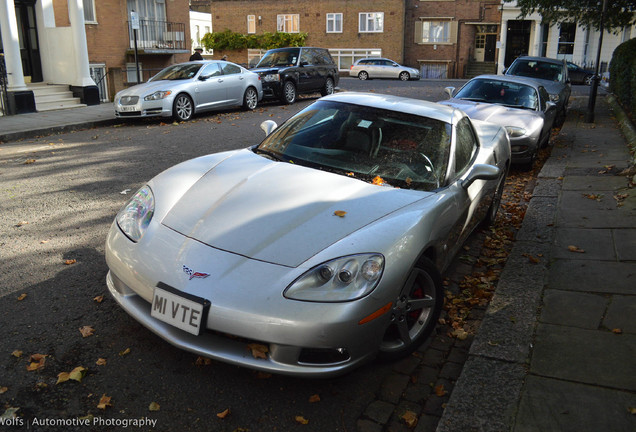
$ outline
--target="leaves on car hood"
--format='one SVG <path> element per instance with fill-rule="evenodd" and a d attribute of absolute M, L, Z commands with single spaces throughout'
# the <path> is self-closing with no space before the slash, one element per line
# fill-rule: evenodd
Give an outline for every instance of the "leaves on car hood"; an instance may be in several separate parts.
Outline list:
<path fill-rule="evenodd" d="M 274 162 L 244 149 L 226 159 L 205 175 L 186 192 L 162 221 L 164 225 L 210 246 L 259 260 L 295 267 L 320 251 L 348 235 L 390 213 L 430 195 L 430 193 L 376 186 L 344 175 L 339 175 L 284 162 Z"/>

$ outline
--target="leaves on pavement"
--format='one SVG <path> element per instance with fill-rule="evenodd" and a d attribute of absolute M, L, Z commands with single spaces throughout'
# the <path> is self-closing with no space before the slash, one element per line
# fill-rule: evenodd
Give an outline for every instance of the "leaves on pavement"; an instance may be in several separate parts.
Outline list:
<path fill-rule="evenodd" d="M 107 364 L 107 360 L 104 358 L 100 358 L 96 361 L 96 365 L 102 366 Z"/>
<path fill-rule="evenodd" d="M 125 350 L 119 352 L 119 356 L 124 356 L 128 355 L 131 351 L 130 348 L 126 348 Z"/>
<path fill-rule="evenodd" d="M 29 359 L 30 363 L 27 367 L 27 371 L 34 371 L 43 369 L 45 365 L 47 355 L 41 354 L 32 354 Z"/>
<path fill-rule="evenodd" d="M 77 262 L 76 259 L 68 259 L 64 261 L 64 264 L 67 265 L 71 265 L 76 263 Z"/>
<path fill-rule="evenodd" d="M 412 411 L 407 410 L 401 417 L 403 421 L 404 421 L 408 428 L 414 428 L 417 424 L 418 418 L 416 413 Z"/>
<path fill-rule="evenodd" d="M 19 301 L 20 301 L 24 300 L 27 296 L 27 294 L 26 293 L 22 293 L 17 299 Z"/>
<path fill-rule="evenodd" d="M 105 394 L 103 394 L 99 401 L 98 405 L 97 406 L 98 409 L 105 410 L 108 406 L 112 406 L 111 399 L 113 399 Z"/>
<path fill-rule="evenodd" d="M 585 251 L 576 246 L 572 245 L 568 246 L 568 248 L 569 252 L 577 253 L 584 253 Z"/>
<path fill-rule="evenodd" d="M 217 417 L 221 419 L 223 419 L 227 417 L 230 413 L 230 409 L 228 408 L 223 411 L 216 414 Z"/>
<path fill-rule="evenodd" d="M 58 379 L 56 383 L 57 384 L 71 380 L 78 381 L 76 382 L 81 382 L 86 373 L 87 369 L 81 366 L 75 368 L 70 372 L 60 372 L 58 375 Z"/>
<path fill-rule="evenodd" d="M 83 326 L 78 329 L 84 338 L 91 336 L 94 334 L 94 328 L 93 328 L 90 326 Z"/>
<path fill-rule="evenodd" d="M 23 352 L 24 351 L 19 350 L 15 350 L 10 354 L 13 356 L 17 358 L 20 358 L 22 356 Z"/>
<path fill-rule="evenodd" d="M 151 402 L 148 409 L 153 412 L 158 411 L 160 410 L 160 406 L 159 404 L 155 402 Z"/>
<path fill-rule="evenodd" d="M 340 217 L 346 217 L 344 216 L 348 213 L 345 211 L 339 210 L 335 210 L 337 211 L 334 211 L 334 215 Z"/>
<path fill-rule="evenodd" d="M 315 394 L 309 397 L 309 402 L 311 403 L 315 403 L 320 401 L 321 400 L 319 395 L 317 394 Z"/>
<path fill-rule="evenodd" d="M 309 420 L 306 419 L 302 416 L 295 416 L 295 420 L 297 423 L 305 425 L 309 423 Z"/>

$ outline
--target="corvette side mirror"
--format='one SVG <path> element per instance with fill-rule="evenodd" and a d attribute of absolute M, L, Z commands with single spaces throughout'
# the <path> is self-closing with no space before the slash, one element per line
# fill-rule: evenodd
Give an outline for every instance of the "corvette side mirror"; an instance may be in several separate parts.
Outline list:
<path fill-rule="evenodd" d="M 477 180 L 493 180 L 497 179 L 500 175 L 501 171 L 498 167 L 492 165 L 482 164 L 476 164 L 465 179 L 461 183 L 462 188 L 467 189 Z"/>
<path fill-rule="evenodd" d="M 267 120 L 263 122 L 262 122 L 260 126 L 263 131 L 265 132 L 266 136 L 269 136 L 277 127 L 278 126 L 276 122 L 272 120 Z"/>

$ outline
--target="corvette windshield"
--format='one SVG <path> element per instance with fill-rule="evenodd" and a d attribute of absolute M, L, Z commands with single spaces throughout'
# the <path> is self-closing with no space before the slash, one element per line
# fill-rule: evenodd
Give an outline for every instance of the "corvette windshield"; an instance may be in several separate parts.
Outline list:
<path fill-rule="evenodd" d="M 180 80 L 193 78 L 202 66 L 202 64 L 178 64 L 164 69 L 156 75 L 149 81 L 168 80 Z"/>
<path fill-rule="evenodd" d="M 276 159 L 354 177 L 377 184 L 385 184 L 402 188 L 432 190 L 443 184 L 449 157 L 452 126 L 444 122 L 420 116 L 350 104 L 328 101 L 318 101 L 293 117 L 267 137 L 255 150 Z"/>
<path fill-rule="evenodd" d="M 522 108 L 535 110 L 538 106 L 538 98 L 536 90 L 531 86 L 521 83 L 512 82 L 493 79 L 475 79 L 467 83 L 454 97 L 460 99 L 468 100 L 477 102 L 496 103 L 518 108 Z"/>

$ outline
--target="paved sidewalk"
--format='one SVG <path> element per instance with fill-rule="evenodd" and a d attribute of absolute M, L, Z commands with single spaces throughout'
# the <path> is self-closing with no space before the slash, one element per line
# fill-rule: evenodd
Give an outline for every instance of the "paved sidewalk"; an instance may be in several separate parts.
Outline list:
<path fill-rule="evenodd" d="M 8 142 L 37 136 L 88 128 L 100 125 L 112 124 L 117 121 L 115 117 L 113 103 L 105 103 L 101 104 L 79 108 L 30 113 L 10 116 L 0 116 L 0 142 Z"/>
<path fill-rule="evenodd" d="M 594 124 L 584 124 L 587 97 L 574 100 L 566 123 L 557 139 L 551 156 L 541 172 L 517 241 L 503 272 L 497 290 L 471 348 L 470 355 L 437 428 L 438 432 L 496 431 L 587 432 L 636 430 L 636 270 L 636 189 L 629 189 L 629 177 L 617 175 L 631 160 L 626 143 L 612 116 L 606 97 L 597 99 Z"/>

